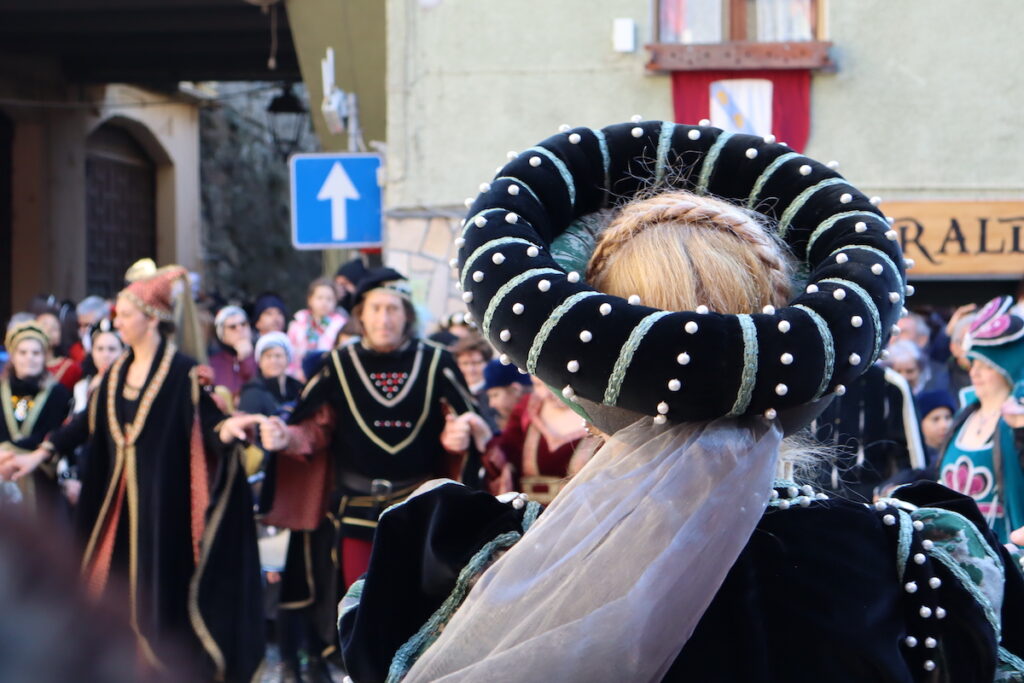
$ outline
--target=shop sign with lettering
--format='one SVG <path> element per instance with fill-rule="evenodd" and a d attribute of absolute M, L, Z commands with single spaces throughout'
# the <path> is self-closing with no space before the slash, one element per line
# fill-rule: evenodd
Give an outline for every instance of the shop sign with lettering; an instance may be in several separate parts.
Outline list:
<path fill-rule="evenodd" d="M 894 218 L 893 226 L 902 242 L 905 255 L 917 263 L 909 274 L 911 279 L 919 278 L 938 279 L 945 277 L 969 277 L 973 279 L 1019 277 L 1024 276 L 1024 201 L 899 201 L 883 203 L 880 207 L 886 215 Z"/>

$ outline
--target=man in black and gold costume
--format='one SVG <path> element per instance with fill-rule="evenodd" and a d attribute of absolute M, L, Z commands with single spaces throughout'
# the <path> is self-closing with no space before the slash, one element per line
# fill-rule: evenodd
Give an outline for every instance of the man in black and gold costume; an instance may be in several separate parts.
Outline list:
<path fill-rule="evenodd" d="M 459 479 L 465 462 L 444 450 L 439 439 L 447 418 L 474 409 L 473 401 L 450 353 L 415 337 L 416 317 L 405 277 L 388 267 L 369 271 L 356 292 L 353 314 L 363 328 L 363 337 L 330 353 L 321 371 L 309 381 L 287 427 L 278 417 L 267 420 L 261 431 L 264 447 L 281 455 L 276 460 L 276 493 L 274 506 L 263 522 L 303 532 L 292 534 L 282 590 L 283 609 L 311 609 L 317 638 L 323 641 L 325 655 L 334 650 L 336 607 L 344 589 L 365 572 L 378 516 L 387 507 L 403 500 L 425 480 L 443 476 Z"/>

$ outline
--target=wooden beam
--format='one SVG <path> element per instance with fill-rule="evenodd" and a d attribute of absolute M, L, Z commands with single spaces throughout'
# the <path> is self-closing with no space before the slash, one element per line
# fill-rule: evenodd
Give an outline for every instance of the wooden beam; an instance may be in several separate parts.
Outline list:
<path fill-rule="evenodd" d="M 712 44 L 650 44 L 646 46 L 651 53 L 651 59 L 645 67 L 650 71 L 685 71 L 719 69 L 741 70 L 762 69 L 813 69 L 830 70 L 835 67 L 829 56 L 830 42 L 809 41 L 805 42 L 766 43 L 756 42 L 736 42 Z"/>

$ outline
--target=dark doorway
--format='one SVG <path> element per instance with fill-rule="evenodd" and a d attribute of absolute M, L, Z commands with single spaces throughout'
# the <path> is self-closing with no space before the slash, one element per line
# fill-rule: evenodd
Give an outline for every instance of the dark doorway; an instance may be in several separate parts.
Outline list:
<path fill-rule="evenodd" d="M 127 131 L 115 125 L 105 123 L 88 137 L 87 144 L 86 171 L 86 272 L 87 294 L 112 297 L 123 287 L 125 270 L 140 257 L 156 258 L 155 165 L 143 149 Z"/>
<path fill-rule="evenodd" d="M 11 253 L 12 245 L 12 185 L 13 121 L 0 112 L 0 324 L 5 325 L 12 312 L 12 271 L 13 261 Z"/>

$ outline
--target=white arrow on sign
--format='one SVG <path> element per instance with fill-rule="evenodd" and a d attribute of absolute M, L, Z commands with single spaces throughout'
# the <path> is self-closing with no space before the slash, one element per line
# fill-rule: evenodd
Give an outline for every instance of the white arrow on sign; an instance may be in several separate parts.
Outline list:
<path fill-rule="evenodd" d="M 331 215 L 332 239 L 338 241 L 347 240 L 347 201 L 360 199 L 360 195 L 340 162 L 335 162 L 318 193 L 317 199 L 321 201 L 329 200 L 331 204 Z"/>

